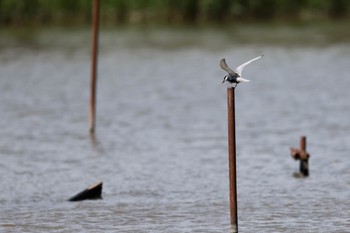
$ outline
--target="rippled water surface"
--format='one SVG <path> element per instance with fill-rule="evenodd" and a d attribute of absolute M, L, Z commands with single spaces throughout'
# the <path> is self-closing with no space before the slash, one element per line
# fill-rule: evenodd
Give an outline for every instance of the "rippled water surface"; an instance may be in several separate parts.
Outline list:
<path fill-rule="evenodd" d="M 226 89 L 221 83 L 224 73 L 217 64 L 223 56 L 232 67 L 261 54 L 266 56 L 247 68 L 243 75 L 252 82 L 239 85 L 236 92 L 238 218 L 240 232 L 348 232 L 350 228 L 350 117 L 350 78 L 349 74 L 350 44 L 346 40 L 325 42 L 319 35 L 309 38 L 307 43 L 261 41 L 238 34 L 231 35 L 220 31 L 140 31 L 102 32 L 99 58 L 96 136 L 90 137 L 88 131 L 88 110 L 90 73 L 90 31 L 39 32 L 24 42 L 11 40 L 3 35 L 0 48 L 0 186 L 0 232 L 229 232 L 229 216 Z M 292 173 L 298 170 L 299 163 L 290 157 L 289 146 L 298 147 L 300 135 L 307 135 L 310 155 L 310 177 L 303 179 L 293 178 Z M 103 200 L 71 203 L 66 200 L 98 180 L 104 181 Z"/>

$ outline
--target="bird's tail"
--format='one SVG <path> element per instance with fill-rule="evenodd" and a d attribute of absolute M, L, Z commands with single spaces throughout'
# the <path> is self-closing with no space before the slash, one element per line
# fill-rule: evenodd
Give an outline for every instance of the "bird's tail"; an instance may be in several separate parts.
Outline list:
<path fill-rule="evenodd" d="M 237 80 L 239 82 L 248 82 L 251 81 L 240 77 L 238 77 Z"/>

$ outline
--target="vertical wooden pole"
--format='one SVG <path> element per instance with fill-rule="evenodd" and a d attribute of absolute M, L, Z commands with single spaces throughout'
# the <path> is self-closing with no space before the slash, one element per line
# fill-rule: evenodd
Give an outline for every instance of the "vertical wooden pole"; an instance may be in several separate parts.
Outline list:
<path fill-rule="evenodd" d="M 230 86 L 227 90 L 228 117 L 228 147 L 229 151 L 228 155 L 229 165 L 229 178 L 230 200 L 230 216 L 231 232 L 238 232 L 237 209 L 237 198 L 236 175 L 236 146 L 235 123 L 235 88 Z"/>
<path fill-rule="evenodd" d="M 291 152 L 291 156 L 296 160 L 300 160 L 300 162 L 299 169 L 300 173 L 294 173 L 293 176 L 297 178 L 301 177 L 305 177 L 309 176 L 309 166 L 308 162 L 310 155 L 306 150 L 307 144 L 306 136 L 302 136 L 300 139 L 300 147 L 299 149 L 295 148 L 290 148 Z"/>
<path fill-rule="evenodd" d="M 99 19 L 99 0 L 93 0 L 92 13 L 92 52 L 91 73 L 90 95 L 90 101 L 89 122 L 89 130 L 90 134 L 94 134 L 95 130 L 95 125 L 96 103 L 96 96 L 97 74 L 97 63 L 98 45 L 98 41 Z"/>
<path fill-rule="evenodd" d="M 300 147 L 301 151 L 307 152 L 306 151 L 306 136 L 302 136 L 300 140 Z"/>
<path fill-rule="evenodd" d="M 300 170 L 299 168 L 301 175 L 302 173 L 305 177 L 308 176 L 309 176 L 309 167 L 308 163 L 309 155 L 306 150 L 307 143 L 306 136 L 302 136 L 300 140 L 300 152 L 301 156 L 300 161 Z"/>

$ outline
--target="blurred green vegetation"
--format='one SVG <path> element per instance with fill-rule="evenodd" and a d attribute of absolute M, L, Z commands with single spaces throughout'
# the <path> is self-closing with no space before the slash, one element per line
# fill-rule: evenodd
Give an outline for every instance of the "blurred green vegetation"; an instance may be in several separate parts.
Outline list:
<path fill-rule="evenodd" d="M 100 16 L 102 23 L 111 25 L 130 24 L 190 24 L 213 23 L 227 23 L 238 20 L 252 21 L 295 20 L 305 21 L 307 20 L 349 18 L 349 0 L 100 0 L 101 7 Z M 10 25 L 14 26 L 21 25 L 81 25 L 90 23 L 92 0 L 0 0 L 0 25 Z"/>

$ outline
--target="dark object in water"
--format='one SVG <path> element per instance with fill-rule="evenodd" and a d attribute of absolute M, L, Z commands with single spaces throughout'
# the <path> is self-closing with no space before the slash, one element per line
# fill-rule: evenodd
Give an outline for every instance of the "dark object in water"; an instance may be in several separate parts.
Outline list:
<path fill-rule="evenodd" d="M 300 160 L 300 168 L 299 166 L 300 175 L 298 175 L 294 173 L 293 176 L 296 177 L 300 178 L 301 177 L 305 177 L 309 176 L 309 167 L 308 162 L 310 155 L 306 150 L 306 137 L 304 136 L 301 137 L 300 145 L 300 149 L 292 148 L 290 148 L 291 154 L 292 157 L 296 160 Z"/>
<path fill-rule="evenodd" d="M 81 192 L 67 200 L 70 201 L 81 201 L 89 199 L 102 199 L 101 192 L 102 194 L 102 187 L 103 183 L 101 182 L 97 182 Z"/>

